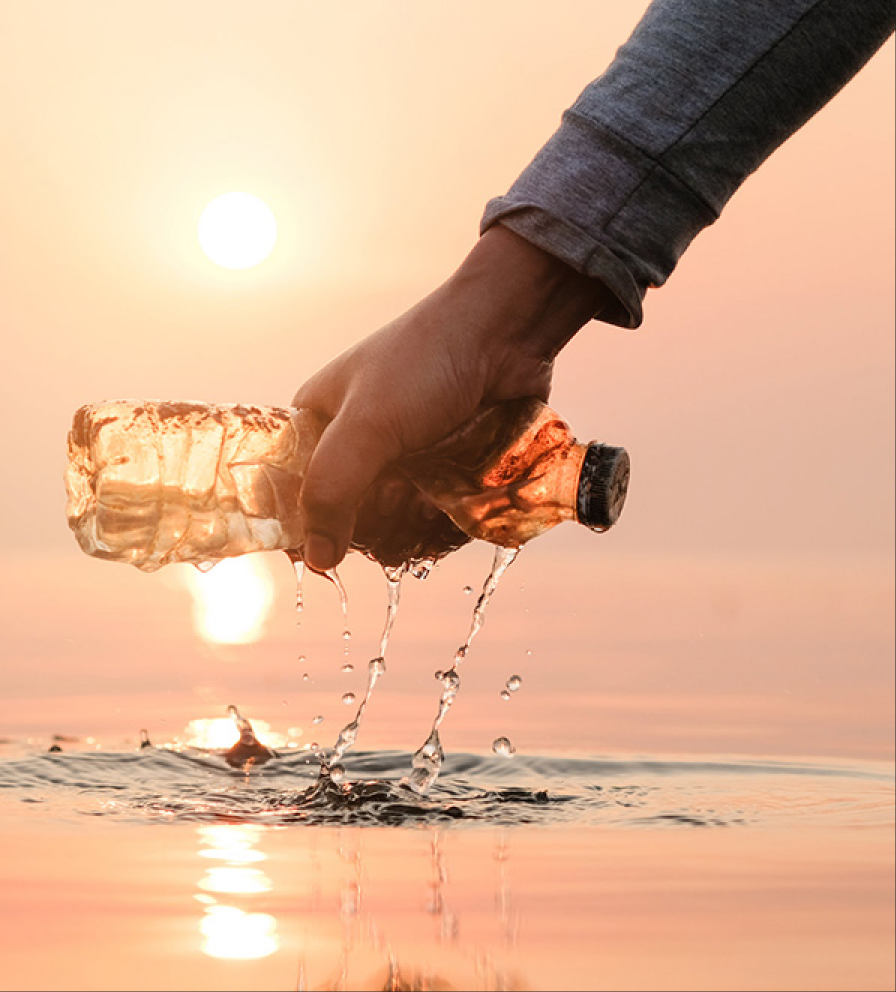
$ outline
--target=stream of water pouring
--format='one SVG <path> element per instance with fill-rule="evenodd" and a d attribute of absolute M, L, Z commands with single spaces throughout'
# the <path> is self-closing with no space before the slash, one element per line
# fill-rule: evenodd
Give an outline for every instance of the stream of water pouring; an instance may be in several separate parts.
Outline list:
<path fill-rule="evenodd" d="M 347 656 L 349 652 L 349 642 L 351 638 L 351 632 L 348 625 L 348 600 L 345 588 L 335 568 L 322 573 L 326 579 L 330 581 L 336 589 L 339 597 L 343 620 L 343 628 L 344 652 Z"/>
<path fill-rule="evenodd" d="M 470 628 L 464 643 L 457 649 L 452 667 L 446 671 L 437 671 L 436 676 L 443 686 L 437 712 L 428 738 L 412 757 L 412 771 L 407 781 L 418 793 L 425 793 L 432 786 L 439 774 L 444 758 L 444 752 L 440 743 L 439 728 L 458 693 L 461 681 L 458 669 L 468 653 L 474 638 L 483 625 L 487 606 L 502 576 L 517 557 L 520 549 L 496 546 L 492 566 L 473 611 Z"/>
<path fill-rule="evenodd" d="M 340 781 L 344 775 L 344 769 L 340 762 L 345 753 L 356 741 L 363 715 L 373 692 L 376 682 L 386 671 L 385 659 L 390 635 L 396 618 L 399 605 L 401 580 L 406 570 L 404 566 L 392 568 L 384 566 L 384 572 L 387 582 L 387 614 L 380 640 L 379 655 L 368 662 L 368 680 L 366 690 L 353 719 L 342 728 L 327 764 L 322 767 L 322 774 L 328 774 L 333 781 Z"/>

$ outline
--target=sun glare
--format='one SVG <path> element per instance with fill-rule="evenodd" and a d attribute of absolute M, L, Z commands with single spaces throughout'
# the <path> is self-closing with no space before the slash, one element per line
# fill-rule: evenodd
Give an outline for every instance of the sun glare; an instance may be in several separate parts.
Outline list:
<path fill-rule="evenodd" d="M 226 644 L 245 644 L 257 641 L 262 635 L 273 604 L 274 594 L 273 579 L 265 562 L 257 554 L 224 559 L 208 572 L 202 573 L 192 567 L 184 571 L 185 581 L 194 601 L 194 621 L 198 634 L 208 642 Z"/>
<path fill-rule="evenodd" d="M 265 202 L 253 194 L 242 192 L 228 192 L 217 197 L 208 203 L 200 217 L 198 227 L 198 237 L 201 248 L 210 260 L 227 269 L 246 269 L 257 265 L 268 257 L 274 246 L 277 236 L 277 224 L 272 211 Z"/>
<path fill-rule="evenodd" d="M 219 718 L 198 718 L 189 722 L 186 729 L 186 744 L 190 746 L 209 749 L 228 749 L 236 744 L 240 736 L 239 731 L 232 719 L 228 717 Z M 288 746 L 287 738 L 283 735 L 272 731 L 269 722 L 253 718 L 252 727 L 258 740 L 266 746 L 275 748 Z"/>

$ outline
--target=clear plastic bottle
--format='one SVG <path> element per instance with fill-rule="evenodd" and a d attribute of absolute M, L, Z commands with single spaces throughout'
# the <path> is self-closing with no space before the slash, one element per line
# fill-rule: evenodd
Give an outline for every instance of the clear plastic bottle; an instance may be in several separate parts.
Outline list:
<path fill-rule="evenodd" d="M 281 549 L 300 556 L 302 537 L 300 496 L 306 465 L 325 425 L 319 416 L 308 410 L 190 402 L 110 401 L 78 409 L 68 439 L 69 462 L 66 477 L 68 521 L 83 551 L 94 556 L 128 563 L 149 572 L 171 562 L 188 562 L 201 566 L 248 552 Z M 409 520 L 396 534 L 378 535 L 375 528 L 354 546 L 387 565 L 440 557 L 474 537 L 515 548 L 563 520 L 576 519 L 600 531 L 615 523 L 625 499 L 629 461 L 623 449 L 576 442 L 568 426 L 548 407 L 533 398 L 507 402 L 485 409 L 439 444 L 403 460 L 397 469 L 447 515 L 427 520 L 425 529 Z"/>
<path fill-rule="evenodd" d="M 556 412 L 532 396 L 485 408 L 443 441 L 402 461 L 402 468 L 419 488 L 469 536 L 506 547 L 518 547 L 565 520 L 574 520 L 601 532 L 616 523 L 625 501 L 630 473 L 629 457 L 624 449 L 594 442 L 578 443 L 567 423 Z"/>

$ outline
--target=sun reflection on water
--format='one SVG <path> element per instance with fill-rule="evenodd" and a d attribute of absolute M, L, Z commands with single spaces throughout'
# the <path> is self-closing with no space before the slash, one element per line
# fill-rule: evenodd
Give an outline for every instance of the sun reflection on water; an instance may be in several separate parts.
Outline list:
<path fill-rule="evenodd" d="M 199 927 L 205 939 L 202 949 L 209 956 L 222 959 L 256 959 L 272 955 L 279 948 L 279 939 L 276 932 L 278 922 L 272 915 L 261 913 L 248 913 L 234 906 L 215 905 L 208 907 Z"/>
<path fill-rule="evenodd" d="M 219 718 L 198 718 L 191 721 L 186 728 L 186 744 L 189 746 L 208 749 L 229 749 L 240 739 L 240 733 L 233 719 L 227 716 Z M 270 724 L 265 721 L 253 717 L 251 721 L 253 730 L 258 740 L 267 747 L 275 748 L 288 746 L 290 742 L 287 737 L 272 730 Z M 291 728 L 291 736 L 301 736 L 301 728 Z"/>
<path fill-rule="evenodd" d="M 267 855 L 256 847 L 266 829 L 257 825 L 234 824 L 198 827 L 201 857 L 226 863 L 208 867 L 197 885 L 202 892 L 197 898 L 205 905 L 205 911 L 198 927 L 203 937 L 202 952 L 212 957 L 224 959 L 256 959 L 272 955 L 279 947 L 276 918 L 270 914 L 219 901 L 218 895 L 236 897 L 236 901 L 272 890 L 272 882 L 263 870 L 246 866 L 266 860 Z"/>

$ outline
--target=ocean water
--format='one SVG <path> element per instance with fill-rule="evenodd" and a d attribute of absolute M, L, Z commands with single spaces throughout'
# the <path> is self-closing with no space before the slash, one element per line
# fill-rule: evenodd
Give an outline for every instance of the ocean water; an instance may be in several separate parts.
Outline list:
<path fill-rule="evenodd" d="M 248 643 L 218 644 L 208 638 L 193 583 L 120 569 L 75 559 L 68 566 L 19 561 L 3 585 L 5 673 L 0 749 L 0 880 L 0 988 L 11 990 L 548 989 L 591 990 L 873 990 L 894 988 L 894 767 L 891 758 L 892 698 L 891 576 L 870 582 L 867 569 L 800 567 L 609 562 L 596 578 L 593 564 L 524 556 L 504 578 L 468 656 L 485 556 L 476 568 L 450 560 L 424 582 L 405 583 L 395 630 L 386 638 L 396 589 L 358 561 L 347 571 L 348 622 L 331 582 L 305 583 L 305 610 L 296 618 L 292 569 L 283 555 L 271 563 L 268 627 Z M 249 596 L 244 585 L 216 619 L 230 621 Z M 243 754 L 230 746 L 249 726 L 259 735 Z M 231 734 L 225 751 L 203 734 L 222 727 Z M 439 723 L 440 747 L 414 765 Z"/>
<path fill-rule="evenodd" d="M 407 785 L 412 755 L 397 750 L 348 752 L 341 782 L 320 775 L 327 754 L 293 749 L 247 770 L 229 766 L 224 750 L 137 744 L 129 750 L 69 740 L 49 754 L 43 742 L 5 741 L 0 752 L 0 811 L 5 821 L 2 984 L 5 989 L 884 989 L 892 987 L 894 769 L 884 762 L 588 757 L 448 753 L 435 785 L 423 796 Z"/>
<path fill-rule="evenodd" d="M 344 759 L 345 778 L 335 782 L 324 773 L 326 751 L 289 751 L 246 771 L 228 765 L 225 750 L 147 746 L 130 752 L 96 750 L 27 754 L 0 763 L 0 803 L 13 816 L 18 803 L 43 808 L 33 814 L 70 821 L 85 816 L 111 817 L 126 822 L 176 821 L 181 822 L 393 826 L 429 825 L 562 827 L 568 826 L 745 828 L 781 826 L 801 829 L 820 824 L 856 828 L 892 825 L 894 814 L 893 770 L 884 763 L 835 764 L 786 761 L 629 759 L 447 754 L 441 777 L 430 791 L 422 795 L 409 786 L 410 756 L 398 751 L 355 752 Z"/>

